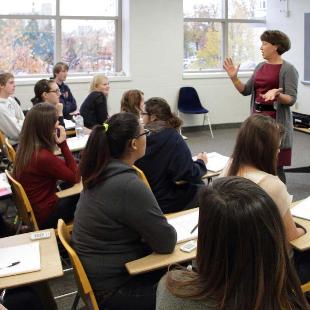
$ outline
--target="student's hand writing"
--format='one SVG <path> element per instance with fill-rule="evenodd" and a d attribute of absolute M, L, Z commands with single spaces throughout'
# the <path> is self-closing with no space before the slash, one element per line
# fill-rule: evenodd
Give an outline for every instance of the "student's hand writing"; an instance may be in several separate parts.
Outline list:
<path fill-rule="evenodd" d="M 227 72 L 228 76 L 232 79 L 237 79 L 238 72 L 239 70 L 240 64 L 236 66 L 234 64 L 231 58 L 227 58 L 224 60 L 223 67 L 226 72 Z"/>
<path fill-rule="evenodd" d="M 55 130 L 55 135 L 54 133 L 55 139 L 56 144 L 60 144 L 64 141 L 66 140 L 66 135 L 65 128 L 63 126 L 59 125 L 58 125 Z"/>
<path fill-rule="evenodd" d="M 206 165 L 208 161 L 207 153 L 206 152 L 202 152 L 197 155 L 197 159 L 203 160 Z"/>
<path fill-rule="evenodd" d="M 265 93 L 266 94 L 261 94 L 261 97 L 266 101 L 274 100 L 281 94 L 283 90 L 282 88 L 277 88 L 279 89 L 272 89 Z"/>

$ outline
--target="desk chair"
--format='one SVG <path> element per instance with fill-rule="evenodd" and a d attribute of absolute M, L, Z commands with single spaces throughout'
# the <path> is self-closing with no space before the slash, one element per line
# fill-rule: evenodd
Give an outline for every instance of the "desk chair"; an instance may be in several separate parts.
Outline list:
<path fill-rule="evenodd" d="M 186 114 L 202 114 L 204 115 L 203 120 L 203 125 L 204 127 L 206 117 L 208 122 L 210 131 L 212 138 L 214 138 L 213 132 L 208 113 L 210 112 L 207 109 L 203 107 L 201 103 L 197 92 L 195 88 L 193 87 L 181 87 L 179 91 L 178 106 L 178 115 L 179 113 L 180 112 Z"/>
<path fill-rule="evenodd" d="M 99 308 L 93 291 L 90 283 L 84 269 L 82 264 L 77 254 L 70 244 L 71 238 L 70 234 L 67 227 L 62 219 L 59 219 L 57 228 L 60 241 L 67 251 L 69 255 L 73 268 L 75 278 L 78 288 L 78 292 L 76 296 L 71 309 L 76 309 L 81 296 L 83 300 L 88 309 L 95 310 L 99 310 Z"/>
<path fill-rule="evenodd" d="M 303 293 L 310 292 L 310 281 L 306 283 L 301 286 L 301 288 Z"/>
<path fill-rule="evenodd" d="M 16 152 L 15 150 L 9 141 L 7 137 L 5 139 L 4 145 L 4 149 L 7 157 L 10 162 L 10 163 L 13 167 L 15 160 L 16 156 Z"/>
<path fill-rule="evenodd" d="M 25 191 L 22 185 L 16 180 L 15 179 L 8 170 L 5 170 L 7 177 L 12 188 L 12 191 L 14 195 L 14 198 L 15 202 L 21 222 L 28 226 L 32 231 L 36 231 L 40 229 L 36 220 L 32 207 Z M 70 231 L 72 231 L 73 227 L 73 223 L 71 222 L 67 224 Z M 57 237 L 57 229 L 55 229 L 55 233 Z"/>
<path fill-rule="evenodd" d="M 143 182 L 146 186 L 147 187 L 151 190 L 151 188 L 147 179 L 143 171 L 134 165 L 132 166 L 137 172 L 138 176 Z"/>

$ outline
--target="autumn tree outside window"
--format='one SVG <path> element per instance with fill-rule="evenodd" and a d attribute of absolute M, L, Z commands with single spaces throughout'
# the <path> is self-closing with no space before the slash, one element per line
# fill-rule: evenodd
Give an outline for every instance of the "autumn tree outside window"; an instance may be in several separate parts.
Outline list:
<path fill-rule="evenodd" d="M 267 0 L 183 0 L 184 30 L 184 47 L 183 72 L 200 72 L 221 71 L 224 58 L 228 57 L 232 57 L 235 63 L 241 63 L 240 70 L 250 70 L 254 69 L 257 63 L 262 60 L 260 50 L 260 35 L 266 28 L 266 20 Z"/>

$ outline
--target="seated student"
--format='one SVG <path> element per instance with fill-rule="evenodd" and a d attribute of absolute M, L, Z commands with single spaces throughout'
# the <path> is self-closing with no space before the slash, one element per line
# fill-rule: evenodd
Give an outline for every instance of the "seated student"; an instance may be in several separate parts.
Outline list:
<path fill-rule="evenodd" d="M 78 195 L 57 200 L 56 191 L 56 187 L 58 179 L 72 184 L 80 181 L 80 176 L 78 167 L 66 143 L 66 136 L 64 128 L 59 125 L 57 112 L 55 106 L 45 103 L 38 103 L 28 112 L 22 129 L 20 141 L 16 156 L 16 161 L 13 170 L 13 175 L 23 186 L 34 211 L 40 229 L 56 227 L 58 219 L 61 218 L 66 222 L 72 220 L 78 198 Z M 62 153 L 64 160 L 53 154 L 57 144 Z"/>
<path fill-rule="evenodd" d="M 126 112 L 130 112 L 140 117 L 140 116 L 144 110 L 144 94 L 142 91 L 134 89 L 135 90 L 129 90 L 124 93 L 121 100 L 121 111 Z"/>
<path fill-rule="evenodd" d="M 251 180 L 256 183 L 266 191 L 274 201 L 278 208 L 283 221 L 288 242 L 301 236 L 305 233 L 303 229 L 296 226 L 290 211 L 292 197 L 288 192 L 285 184 L 276 176 L 277 166 L 277 156 L 279 152 L 279 147 L 281 143 L 282 131 L 281 125 L 277 124 L 275 120 L 268 116 L 256 114 L 247 118 L 241 127 L 238 134 L 234 150 L 232 155 L 232 159 L 224 170 L 221 176 L 241 176 Z M 298 262 L 296 266 L 302 281 L 303 282 L 310 280 L 310 268 L 304 265 L 306 258 L 302 259 L 301 256 L 310 258 L 310 252 L 308 251 L 301 254 L 296 251 L 296 258 Z"/>
<path fill-rule="evenodd" d="M 65 127 L 64 123 L 63 110 L 63 105 L 59 100 L 60 95 L 60 91 L 57 84 L 54 80 L 41 79 L 35 84 L 34 89 L 35 97 L 31 99 L 31 102 L 35 105 L 39 103 L 49 103 L 55 106 L 57 111 L 58 116 L 58 120 L 61 126 Z"/>
<path fill-rule="evenodd" d="M 164 272 L 153 272 L 136 276 L 130 276 L 125 269 L 125 263 L 147 255 L 151 251 L 164 254 L 173 252 L 176 242 L 176 232 L 163 215 L 152 193 L 138 176 L 136 171 L 132 166 L 136 160 L 144 155 L 147 131 L 142 126 L 136 116 L 131 113 L 118 113 L 109 118 L 106 123 L 94 127 L 82 156 L 80 167 L 84 188 L 77 206 L 74 219 L 72 242 L 85 269 L 101 309 L 136 309 L 154 309 L 157 282 Z"/>
<path fill-rule="evenodd" d="M 172 270 L 160 281 L 157 291 L 156 310 L 179 309 L 204 309 L 209 310 L 222 309 L 237 310 L 264 309 L 268 310 L 289 309 L 310 309 L 301 291 L 299 280 L 287 254 L 287 245 L 284 227 L 277 207 L 268 194 L 252 181 L 239 177 L 228 177 L 215 180 L 212 186 L 205 188 L 200 198 L 197 250 L 197 269 L 191 270 Z"/>
<path fill-rule="evenodd" d="M 197 207 L 197 192 L 202 183 L 201 178 L 206 172 L 207 155 L 204 153 L 197 154 L 197 160 L 193 162 L 191 153 L 186 143 L 177 130 L 181 125 L 181 120 L 171 112 L 170 106 L 164 99 L 155 97 L 145 101 L 145 112 L 143 112 L 143 121 L 146 126 L 151 132 L 147 139 L 146 155 L 134 164 L 143 171 L 161 208 L 164 213 L 169 213 L 191 208 Z M 176 181 L 186 181 L 182 184 L 177 184 Z"/>
<path fill-rule="evenodd" d="M 104 121 L 108 118 L 107 99 L 109 92 L 110 88 L 108 78 L 104 75 L 95 75 L 92 80 L 90 86 L 90 94 L 86 98 L 82 104 L 80 108 L 80 113 L 84 119 L 84 126 L 90 129 L 97 124 L 102 125 Z"/>
<path fill-rule="evenodd" d="M 63 62 L 57 62 L 53 68 L 53 72 L 54 80 L 57 84 L 59 88 L 60 92 L 60 95 L 59 100 L 63 105 L 63 115 L 65 119 L 72 119 L 71 113 L 75 111 L 76 111 L 77 107 L 76 101 L 68 85 L 63 82 L 66 81 L 66 80 L 68 73 L 69 68 L 67 64 Z"/>
<path fill-rule="evenodd" d="M 11 145 L 16 145 L 19 140 L 19 136 L 22 126 L 24 119 L 24 115 L 19 105 L 16 100 L 12 97 L 15 91 L 15 87 L 14 76 L 10 73 L 1 73 L 0 76 L 0 129 L 10 141 Z"/>

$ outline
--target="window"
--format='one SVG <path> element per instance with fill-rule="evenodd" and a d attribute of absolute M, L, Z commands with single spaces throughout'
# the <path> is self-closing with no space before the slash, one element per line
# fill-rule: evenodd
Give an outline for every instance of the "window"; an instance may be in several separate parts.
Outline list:
<path fill-rule="evenodd" d="M 9 71 L 18 76 L 39 75 L 46 74 L 51 75 L 53 66 L 56 62 L 61 61 L 68 63 L 71 73 L 82 75 L 97 72 L 103 72 L 111 75 L 122 70 L 121 41 L 122 30 L 121 23 L 121 0 L 93 0 L 83 1 L 61 0 L 12 0 L 1 3 L 0 22 L 0 43 L 2 47 L 0 51 L 0 71 Z"/>
<path fill-rule="evenodd" d="M 266 0 L 183 0 L 184 28 L 184 53 L 183 66 L 184 72 L 189 72 L 218 71 L 222 70 L 223 59 L 231 56 L 236 64 L 241 63 L 240 70 L 252 70 L 261 59 L 260 46 L 260 35 L 266 28 L 265 22 L 266 10 Z"/>

